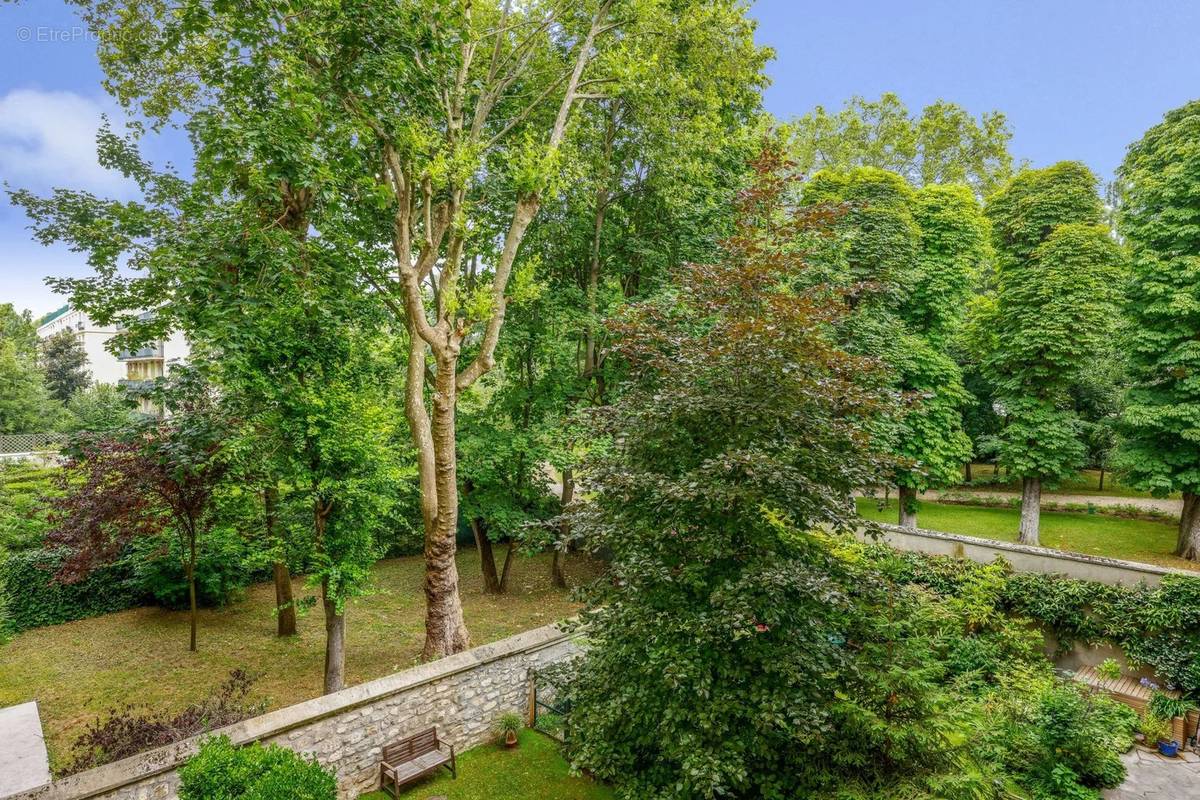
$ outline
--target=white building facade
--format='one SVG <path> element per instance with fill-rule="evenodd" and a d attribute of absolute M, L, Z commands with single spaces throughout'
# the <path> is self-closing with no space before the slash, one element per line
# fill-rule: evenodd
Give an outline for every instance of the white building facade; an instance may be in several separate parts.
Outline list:
<path fill-rule="evenodd" d="M 92 381 L 97 383 L 114 384 L 126 378 L 127 367 L 117 356 L 106 349 L 105 345 L 117 331 L 116 326 L 102 326 L 92 321 L 85 312 L 64 306 L 44 319 L 37 329 L 38 336 L 44 340 L 64 330 L 72 331 L 82 346 L 87 357 L 87 367 L 91 374 Z"/>

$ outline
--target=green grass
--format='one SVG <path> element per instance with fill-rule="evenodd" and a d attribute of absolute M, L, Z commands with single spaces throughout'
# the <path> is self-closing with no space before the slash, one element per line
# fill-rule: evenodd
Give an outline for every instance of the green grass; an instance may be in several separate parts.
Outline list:
<path fill-rule="evenodd" d="M 482 745 L 462 754 L 457 761 L 458 778 L 454 779 L 446 771 L 410 785 L 400 796 L 405 800 L 424 800 L 442 795 L 449 800 L 592 800 L 608 800 L 614 797 L 612 790 L 583 777 L 569 775 L 567 762 L 561 756 L 556 742 L 536 732 L 525 730 L 520 733 L 518 748 L 509 749 L 497 744 Z M 391 795 L 383 792 L 373 792 L 360 796 L 360 800 L 391 800 Z"/>
<path fill-rule="evenodd" d="M 1189 569 L 1200 569 L 1197 564 L 1172 556 L 1177 536 L 1176 524 L 1082 513 L 1042 512 L 1040 537 L 1042 546 L 1074 552 Z M 918 525 L 931 530 L 1016 542 L 1019 525 L 1019 510 L 1006 508 L 991 508 L 922 502 L 919 506 Z M 876 498 L 858 498 L 859 513 L 870 520 L 897 523 L 897 502 L 893 498 L 882 511 Z"/>
<path fill-rule="evenodd" d="M 1110 472 L 1105 471 L 1103 491 L 1099 487 L 1100 470 L 1082 470 L 1072 477 L 1059 482 L 1053 489 L 1047 487 L 1046 491 L 1061 494 L 1096 495 L 1120 497 L 1152 497 L 1150 493 L 1137 490 L 1121 483 L 1118 477 Z M 972 464 L 973 481 L 970 485 L 964 484 L 957 488 L 967 489 L 1021 492 L 1021 483 L 1019 479 L 1009 477 L 1003 472 L 996 478 L 994 464 Z M 1172 494 L 1171 498 L 1177 498 L 1179 494 Z"/>
<path fill-rule="evenodd" d="M 0 707 L 37 699 L 53 767 L 69 761 L 69 746 L 88 724 L 109 709 L 127 704 L 175 711 L 209 694 L 237 667 L 261 674 L 250 698 L 274 710 L 321 694 L 325 627 L 319 608 L 301 618 L 298 636 L 283 639 L 274 636 L 274 585 L 253 585 L 243 600 L 221 609 L 201 610 L 197 653 L 188 652 L 188 614 L 146 607 L 24 632 L 0 648 Z M 347 685 L 351 685 L 398 671 L 417 664 L 424 634 L 423 564 L 420 556 L 382 561 L 373 570 L 377 592 L 350 601 L 347 616 Z M 553 588 L 550 579 L 549 556 L 515 558 L 507 596 L 483 595 L 478 553 L 472 549 L 461 551 L 458 560 L 465 617 L 474 643 L 478 645 L 572 616 L 579 609 L 566 592 Z M 567 577 L 573 584 L 593 574 L 593 567 L 579 557 L 566 560 Z M 297 578 L 294 589 L 298 598 L 314 593 Z"/>

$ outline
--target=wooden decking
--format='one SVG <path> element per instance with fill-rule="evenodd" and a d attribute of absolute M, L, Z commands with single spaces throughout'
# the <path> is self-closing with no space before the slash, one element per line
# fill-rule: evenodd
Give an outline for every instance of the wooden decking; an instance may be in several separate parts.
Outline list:
<path fill-rule="evenodd" d="M 1094 667 L 1084 667 L 1075 672 L 1074 679 L 1089 686 L 1106 691 L 1119 701 L 1140 712 L 1145 709 L 1153 693 L 1152 689 L 1143 685 L 1139 681 L 1129 677 L 1122 677 L 1115 679 L 1107 679 L 1099 675 Z M 1174 691 L 1165 691 L 1169 696 L 1178 697 L 1180 692 Z"/>

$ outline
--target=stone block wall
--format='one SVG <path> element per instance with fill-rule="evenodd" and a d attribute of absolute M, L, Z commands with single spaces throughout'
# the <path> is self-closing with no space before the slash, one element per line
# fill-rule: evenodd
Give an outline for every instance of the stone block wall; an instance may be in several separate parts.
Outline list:
<path fill-rule="evenodd" d="M 506 711 L 526 712 L 529 700 L 530 670 L 568 659 L 579 650 L 573 638 L 555 626 L 548 626 L 244 721 L 217 731 L 242 744 L 258 742 L 279 744 L 316 759 L 337 774 L 340 798 L 347 799 L 378 787 L 380 750 L 389 742 L 435 725 L 441 737 L 460 752 L 490 739 L 497 717 Z M 172 800 L 177 797 L 178 767 L 197 751 L 200 736 L 72 776 L 1 800 L 82 800 L 99 797 L 108 800 Z"/>
<path fill-rule="evenodd" d="M 1046 548 L 921 529 L 908 529 L 888 524 L 880 524 L 884 540 L 895 549 L 970 559 L 982 563 L 990 563 L 1000 556 L 1019 572 L 1053 574 L 1114 585 L 1134 586 L 1143 583 L 1150 586 L 1158 585 L 1164 576 L 1171 574 L 1193 574 L 1179 570 L 1148 564 L 1067 552 Z"/>

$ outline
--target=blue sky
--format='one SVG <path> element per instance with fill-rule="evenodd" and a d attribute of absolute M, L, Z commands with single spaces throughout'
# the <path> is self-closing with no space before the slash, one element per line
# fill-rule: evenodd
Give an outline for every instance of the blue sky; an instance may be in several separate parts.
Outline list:
<path fill-rule="evenodd" d="M 872 97 L 893 90 L 914 110 L 941 97 L 959 103 L 975 113 L 996 109 L 1007 113 L 1014 132 L 1012 153 L 1039 166 L 1065 159 L 1083 160 L 1106 180 L 1122 158 L 1125 148 L 1169 109 L 1200 96 L 1200 3 L 1192 0 L 828 0 L 756 0 L 751 13 L 760 20 L 758 39 L 778 51 L 768 70 L 774 83 L 766 94 L 767 109 L 782 118 L 803 114 L 818 104 L 837 109 L 851 94 Z M 131 187 L 97 167 L 92 141 L 101 114 L 120 115 L 101 89 L 93 44 L 62 0 L 28 0 L 0 4 L 0 181 L 38 191 L 66 185 L 121 197 L 131 196 Z M 64 248 L 44 248 L 30 240 L 22 213 L 3 202 L 0 206 L 0 299 L 41 314 L 62 302 L 43 285 L 44 276 L 86 273 L 82 258 Z M 152 157 L 179 160 L 184 154 L 177 138 L 150 144 Z"/>

